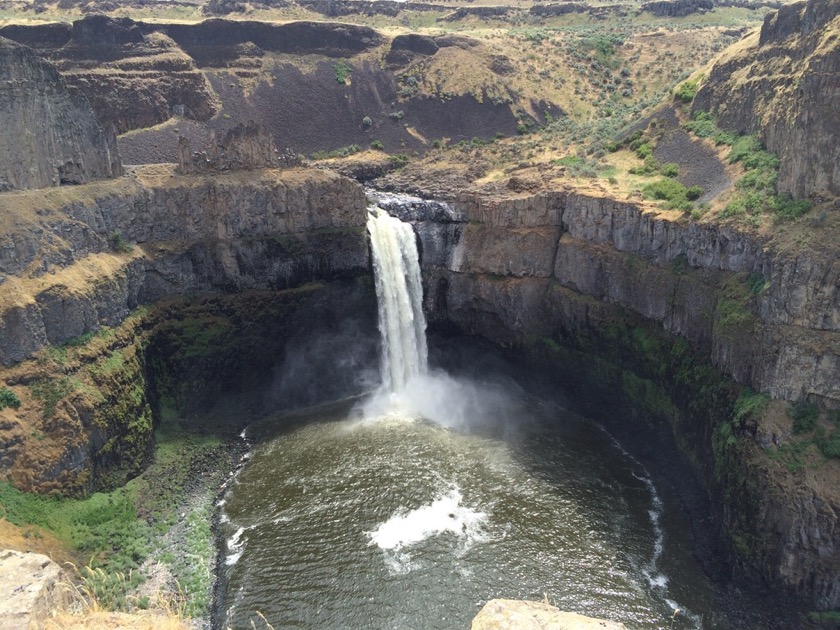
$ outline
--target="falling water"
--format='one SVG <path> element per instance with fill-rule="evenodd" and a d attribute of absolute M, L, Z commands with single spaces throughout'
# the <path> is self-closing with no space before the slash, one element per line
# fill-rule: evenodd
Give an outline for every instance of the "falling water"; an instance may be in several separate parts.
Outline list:
<path fill-rule="evenodd" d="M 412 378 L 427 373 L 426 323 L 422 308 L 422 287 L 419 261 L 414 232 L 410 225 L 390 216 L 384 211 L 374 207 L 369 209 L 368 228 L 371 238 L 381 341 L 381 370 L 384 390 L 401 392 Z"/>

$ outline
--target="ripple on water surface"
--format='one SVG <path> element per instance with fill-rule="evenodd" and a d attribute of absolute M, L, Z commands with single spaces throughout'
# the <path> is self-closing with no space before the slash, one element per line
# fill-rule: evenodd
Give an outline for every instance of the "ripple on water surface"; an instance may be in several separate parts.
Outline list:
<path fill-rule="evenodd" d="M 452 430 L 422 421 L 359 422 L 346 419 L 347 409 L 318 412 L 308 423 L 268 439 L 256 448 L 225 499 L 223 524 L 228 536 L 226 611 L 229 627 L 249 627 L 258 610 L 275 628 L 465 628 L 486 600 L 496 597 L 540 599 L 545 595 L 560 608 L 625 622 L 630 628 L 700 628 L 700 618 L 681 613 L 672 620 L 674 607 L 703 610 L 711 598 L 690 560 L 668 558 L 684 572 L 666 577 L 662 565 L 669 553 L 660 521 L 662 503 L 644 469 L 593 424 L 547 405 L 530 405 L 527 420 L 517 419 L 515 427 L 476 433 Z"/>

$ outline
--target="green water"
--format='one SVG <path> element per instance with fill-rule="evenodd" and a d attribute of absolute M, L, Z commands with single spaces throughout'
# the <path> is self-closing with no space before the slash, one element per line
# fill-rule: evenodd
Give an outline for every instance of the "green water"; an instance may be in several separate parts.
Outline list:
<path fill-rule="evenodd" d="M 348 419 L 348 404 L 313 411 L 291 418 L 274 418 L 249 431 L 259 443 L 225 496 L 222 531 L 228 540 L 223 628 L 265 627 L 262 616 L 275 628 L 465 628 L 487 599 L 500 598 L 547 599 L 561 609 L 623 622 L 629 628 L 685 628 L 714 627 L 713 592 L 689 554 L 678 517 L 661 500 L 644 469 L 593 423 L 545 403 L 530 399 L 504 408 L 502 416 L 453 428 L 395 417 L 373 420 Z"/>

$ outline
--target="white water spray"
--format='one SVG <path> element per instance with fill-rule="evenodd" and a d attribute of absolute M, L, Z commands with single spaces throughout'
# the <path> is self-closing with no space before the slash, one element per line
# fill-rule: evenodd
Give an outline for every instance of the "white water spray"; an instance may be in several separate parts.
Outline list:
<path fill-rule="evenodd" d="M 371 238 L 381 340 L 381 368 L 384 390 L 391 392 L 401 392 L 410 380 L 427 372 L 428 356 L 425 333 L 426 323 L 422 308 L 422 285 L 419 261 L 414 232 L 410 225 L 390 216 L 384 211 L 374 207 L 369 209 L 368 228 Z"/>

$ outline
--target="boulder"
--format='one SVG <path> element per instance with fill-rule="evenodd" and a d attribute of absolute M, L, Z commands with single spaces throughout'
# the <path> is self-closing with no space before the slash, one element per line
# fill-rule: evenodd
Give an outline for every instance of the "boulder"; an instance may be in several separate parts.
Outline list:
<path fill-rule="evenodd" d="M 30 552 L 26 553 L 10 550 L 2 550 L 0 554 L 0 630 L 22 630 L 44 627 L 48 618 L 53 611 L 67 608 L 75 598 L 74 592 L 61 568 L 47 556 Z"/>
<path fill-rule="evenodd" d="M 621 630 L 625 628 L 624 624 L 594 618 L 571 612 L 565 612 L 545 602 L 497 599 L 488 602 L 472 621 L 471 630 Z"/>

